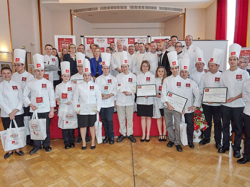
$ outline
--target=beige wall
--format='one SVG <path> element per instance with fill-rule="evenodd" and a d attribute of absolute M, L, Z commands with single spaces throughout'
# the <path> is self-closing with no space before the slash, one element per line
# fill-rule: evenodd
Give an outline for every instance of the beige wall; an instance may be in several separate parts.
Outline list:
<path fill-rule="evenodd" d="M 181 40 L 183 39 L 184 25 L 184 16 L 180 17 L 178 16 L 176 17 L 171 19 L 166 22 L 165 23 L 164 35 L 166 36 L 170 36 L 174 35 L 178 36 L 178 39 Z"/>
<path fill-rule="evenodd" d="M 51 18 L 52 32 L 53 36 L 56 35 L 70 35 L 71 33 L 70 15 L 70 10 L 62 10 L 58 11 L 51 11 Z M 53 44 L 54 46 L 54 41 Z"/>
<path fill-rule="evenodd" d="M 199 38 L 202 40 L 206 39 L 205 38 L 205 9 L 186 9 L 186 22 L 185 35 L 191 35 L 194 37 L 192 38 L 196 40 Z"/>
<path fill-rule="evenodd" d="M 205 39 L 210 40 L 215 40 L 216 36 L 216 23 L 217 7 L 217 1 L 215 0 L 212 4 L 205 9 Z"/>
<path fill-rule="evenodd" d="M 88 22 L 81 19 L 77 17 L 74 17 L 73 15 L 73 33 L 76 37 L 76 44 L 77 46 L 82 43 L 81 42 L 80 36 L 83 35 L 92 35 L 92 32 L 91 23 Z"/>

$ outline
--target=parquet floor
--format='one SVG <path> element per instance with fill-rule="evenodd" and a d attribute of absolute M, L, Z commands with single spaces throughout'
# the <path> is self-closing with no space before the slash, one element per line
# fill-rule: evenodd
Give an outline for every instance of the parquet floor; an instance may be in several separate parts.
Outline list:
<path fill-rule="evenodd" d="M 165 142 L 159 142 L 157 137 L 152 137 L 149 143 L 139 141 L 141 137 L 137 137 L 137 143 L 133 144 L 127 139 L 120 143 L 115 143 L 114 145 L 104 144 L 98 145 L 95 150 L 90 150 L 90 144 L 87 144 L 88 148 L 85 150 L 81 150 L 81 145 L 76 145 L 74 149 L 65 150 L 61 139 L 51 140 L 52 152 L 47 153 L 43 150 L 32 156 L 28 154 L 31 147 L 27 145 L 23 150 L 25 155 L 21 157 L 15 154 L 6 159 L 3 158 L 4 152 L 0 144 L 0 187 L 10 186 L 17 187 L 26 187 L 31 186 L 42 187 L 47 186 L 52 187 L 76 186 L 93 187 L 97 187 L 101 186 L 110 187 L 122 186 L 126 187 L 135 186 L 140 187 L 193 186 L 204 187 L 219 186 L 226 187 L 231 186 L 235 187 L 250 186 L 250 163 L 243 165 L 236 164 L 237 159 L 232 156 L 232 151 L 225 154 L 218 154 L 213 141 L 205 146 L 201 146 L 196 143 L 193 150 L 186 146 L 181 153 L 177 152 L 175 148 L 167 148 Z"/>

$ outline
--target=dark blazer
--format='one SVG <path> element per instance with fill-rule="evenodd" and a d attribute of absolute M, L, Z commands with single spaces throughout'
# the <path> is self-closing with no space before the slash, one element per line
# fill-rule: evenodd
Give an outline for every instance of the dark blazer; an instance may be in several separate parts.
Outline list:
<path fill-rule="evenodd" d="M 65 54 L 63 57 L 63 61 L 67 61 L 70 62 L 70 70 L 71 76 L 77 73 L 78 73 L 76 62 L 76 58 L 74 61 L 70 56 L 70 54 Z"/>
<path fill-rule="evenodd" d="M 91 73 L 92 77 L 95 77 L 97 69 L 97 64 L 95 56 L 94 58 L 91 58 L 90 61 Z M 102 61 L 101 57 L 99 57 L 98 64 L 98 69 L 99 75 L 102 75 L 103 71 L 102 73 Z"/>
<path fill-rule="evenodd" d="M 165 68 L 167 72 L 167 76 L 169 76 L 173 73 L 170 71 L 170 66 L 167 54 L 168 53 L 170 52 L 166 51 L 163 56 L 162 59 L 163 57 L 162 62 L 162 66 L 165 67 Z"/>
<path fill-rule="evenodd" d="M 246 70 L 249 74 L 250 76 L 250 69 L 246 69 Z"/>

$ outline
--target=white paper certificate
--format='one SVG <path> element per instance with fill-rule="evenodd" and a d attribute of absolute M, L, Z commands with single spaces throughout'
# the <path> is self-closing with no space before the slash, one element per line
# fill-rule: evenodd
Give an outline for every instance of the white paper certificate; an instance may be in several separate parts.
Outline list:
<path fill-rule="evenodd" d="M 154 84 L 149 84 L 147 85 L 137 85 L 137 97 L 139 97 L 152 96 L 152 97 L 156 96 L 156 85 Z"/>
<path fill-rule="evenodd" d="M 102 94 L 106 94 L 104 95 L 110 94 L 111 86 L 110 84 L 105 84 L 104 86 L 103 84 L 102 90 Z"/>
<path fill-rule="evenodd" d="M 168 99 L 168 103 L 172 106 L 173 106 L 174 110 L 180 113 L 182 113 L 183 110 L 185 106 L 188 99 L 183 97 L 170 92 L 168 92 L 167 95 Z"/>
<path fill-rule="evenodd" d="M 210 103 L 208 102 L 215 103 L 226 103 L 227 97 L 227 87 L 205 87 L 203 93 L 203 97 L 202 102 L 205 103 Z"/>
<path fill-rule="evenodd" d="M 97 113 L 97 105 L 95 104 L 81 104 L 80 111 L 81 114 L 84 114 Z"/>
<path fill-rule="evenodd" d="M 118 83 L 117 88 L 117 92 L 122 92 L 127 91 L 133 93 L 135 93 L 136 89 L 136 83 Z"/>

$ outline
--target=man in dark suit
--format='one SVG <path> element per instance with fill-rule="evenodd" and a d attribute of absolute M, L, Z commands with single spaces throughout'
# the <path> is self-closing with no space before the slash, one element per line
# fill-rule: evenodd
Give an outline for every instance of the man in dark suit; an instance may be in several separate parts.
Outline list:
<path fill-rule="evenodd" d="M 168 53 L 167 48 L 167 43 L 164 43 L 163 47 L 162 48 L 162 52 L 159 56 L 159 64 L 157 65 L 161 66 L 165 67 L 165 68 L 167 72 L 167 76 L 170 76 L 172 74 L 170 70 L 170 66 L 167 54 Z"/>
<path fill-rule="evenodd" d="M 247 57 L 243 56 L 242 55 L 239 59 L 239 60 L 237 65 L 240 69 L 245 70 L 249 73 L 250 76 L 250 70 L 248 69 L 247 68 L 249 61 L 249 59 Z"/>

